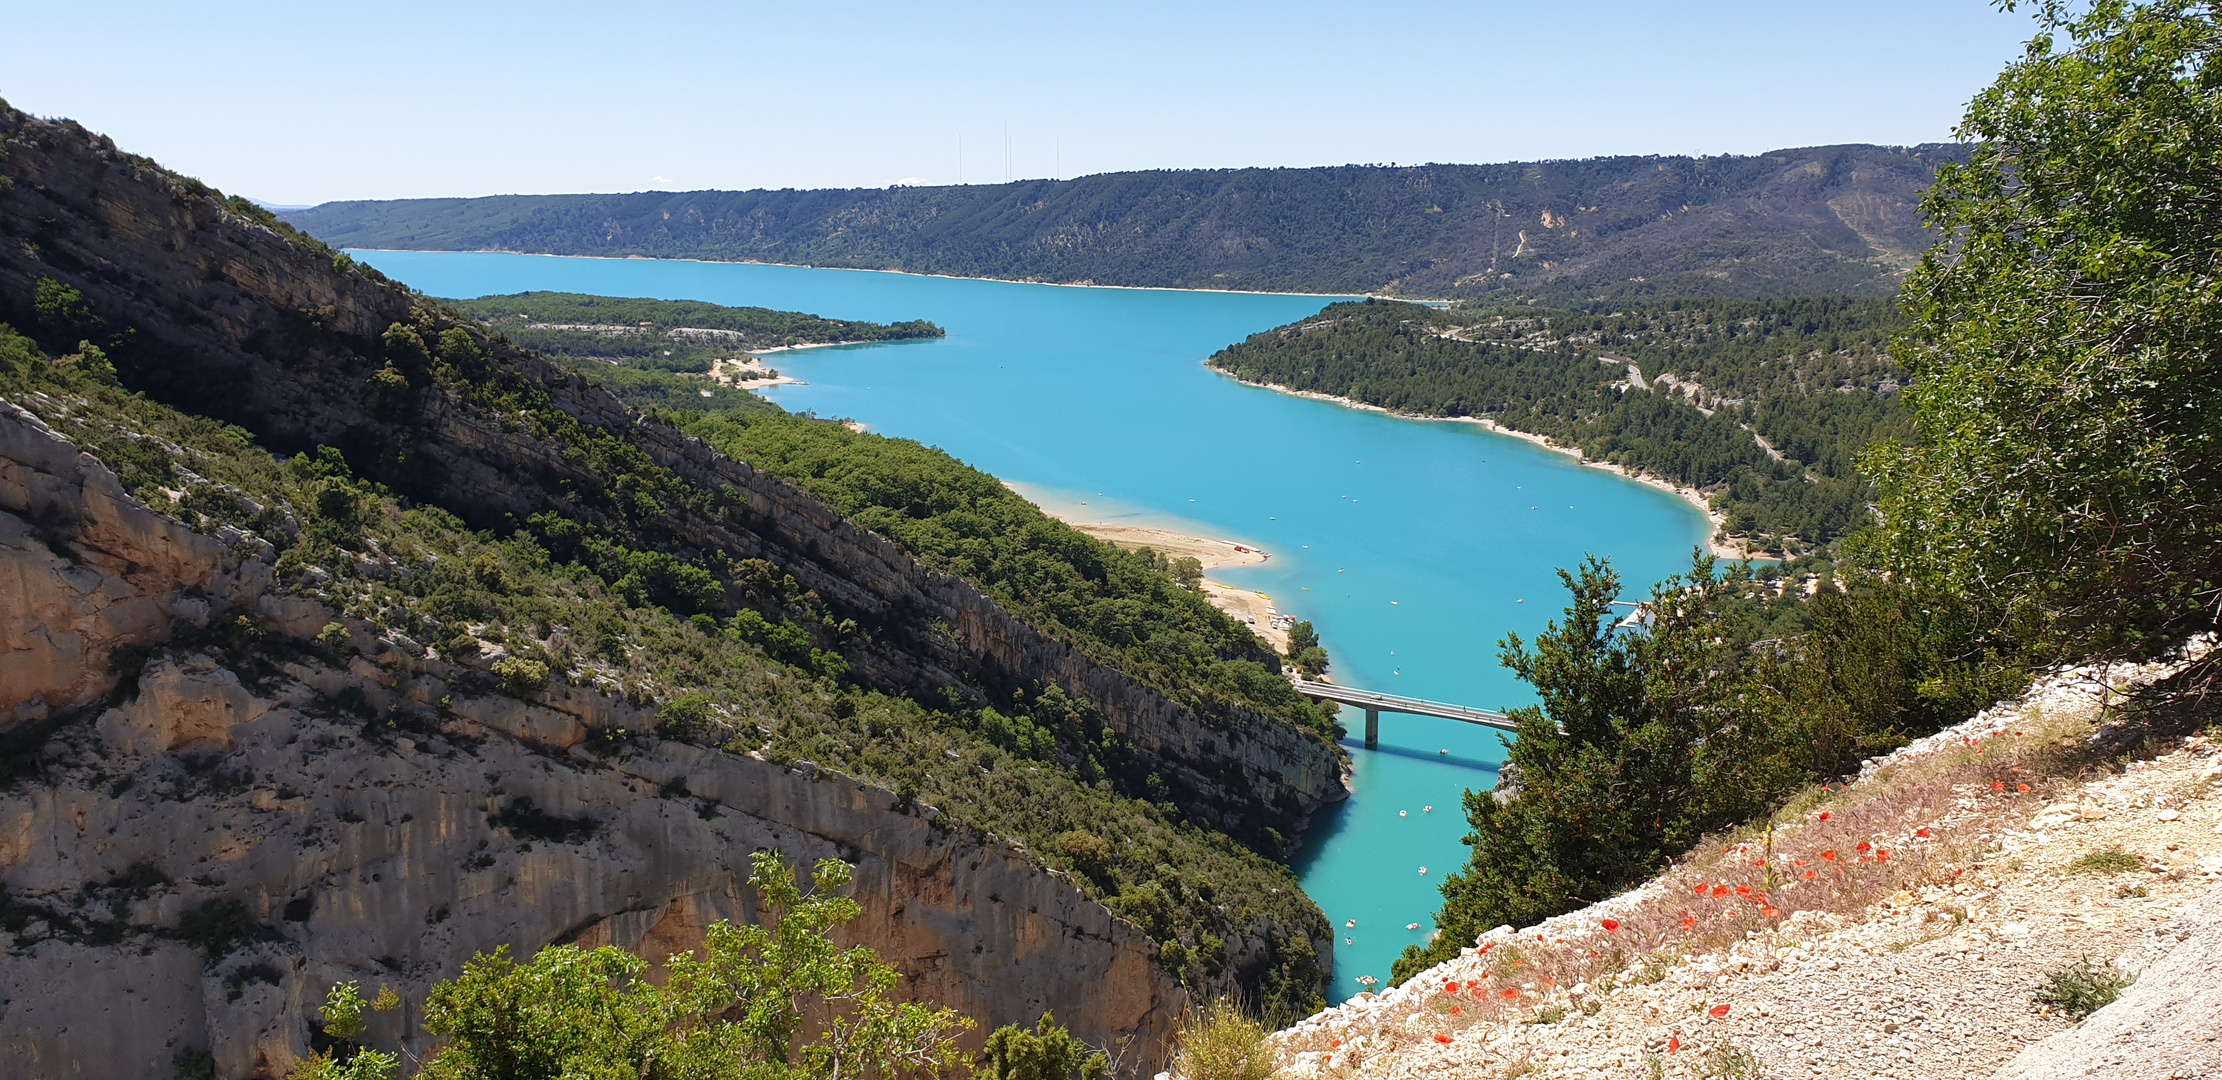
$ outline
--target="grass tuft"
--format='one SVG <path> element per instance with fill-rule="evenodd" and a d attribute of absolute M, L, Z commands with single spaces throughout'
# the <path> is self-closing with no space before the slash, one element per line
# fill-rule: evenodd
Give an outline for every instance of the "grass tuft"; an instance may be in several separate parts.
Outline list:
<path fill-rule="evenodd" d="M 1274 1057 L 1266 1042 L 1267 1030 L 1230 1000 L 1220 999 L 1185 1014 L 1176 1033 L 1176 1049 L 1172 1074 L 1187 1080 L 1266 1080 L 1274 1070 Z"/>
<path fill-rule="evenodd" d="M 2099 874 L 2112 874 L 2138 871 L 2144 869 L 2144 862 L 2139 856 L 2125 852 L 2118 847 L 2084 854 L 2070 863 L 2067 870 L 2072 873 Z"/>
<path fill-rule="evenodd" d="M 2079 1021 L 2116 1000 L 2124 990 L 2134 982 L 2134 977 L 2108 966 L 2095 964 L 2087 957 L 2077 963 L 2047 972 L 2045 984 L 2033 995 L 2037 1004 L 2058 1009 Z"/>

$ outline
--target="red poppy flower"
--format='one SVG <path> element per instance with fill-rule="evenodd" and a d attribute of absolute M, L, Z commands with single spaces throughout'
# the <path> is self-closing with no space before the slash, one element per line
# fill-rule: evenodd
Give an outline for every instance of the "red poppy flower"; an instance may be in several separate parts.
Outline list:
<path fill-rule="evenodd" d="M 1493 949 L 1495 942 L 1482 945 L 1477 955 L 1484 955 L 1492 949 Z"/>
<path fill-rule="evenodd" d="M 1459 983 L 1453 980 L 1446 983 L 1443 992 L 1447 994 L 1454 994 L 1458 992 L 1459 988 Z"/>
<path fill-rule="evenodd" d="M 1798 859 L 1793 859 L 1793 868 L 1802 868 L 1809 865 L 1808 860 Z"/>
<path fill-rule="evenodd" d="M 1991 790 L 1994 792 L 2002 792 L 2004 788 L 2003 782 L 1991 782 Z"/>
<path fill-rule="evenodd" d="M 1870 842 L 1862 841 L 1856 846 L 1856 850 L 1862 853 L 1866 853 L 1872 851 L 1873 846 Z"/>
<path fill-rule="evenodd" d="M 1478 988 L 1481 984 L 1479 980 L 1469 980 L 1465 985 L 1466 990 L 1471 991 Z"/>
<path fill-rule="evenodd" d="M 1830 820 L 1832 816 L 1831 812 L 1823 811 L 1818 816 L 1818 820 L 1825 822 Z"/>
<path fill-rule="evenodd" d="M 1443 1044 L 1448 1044 L 1452 1042 L 1452 1038 L 1449 1035 L 1439 1034 L 1434 1037 L 1436 1042 Z"/>
<path fill-rule="evenodd" d="M 1821 853 L 1821 860 L 1828 862 L 1835 862 L 1838 852 L 1832 849 Z"/>
<path fill-rule="evenodd" d="M 1927 827 L 1916 829 L 1915 836 L 1919 838 L 1930 838 L 1933 832 Z"/>
<path fill-rule="evenodd" d="M 1803 880 L 1813 880 L 1817 875 L 1817 871 L 1809 870 L 1802 875 Z"/>
<path fill-rule="evenodd" d="M 1711 891 L 1711 895 L 1715 897 L 1724 897 L 1729 895 L 1730 891 L 1729 887 L 1725 885 L 1715 885 Z"/>
<path fill-rule="evenodd" d="M 1685 931 L 1691 930 L 1694 926 L 1696 920 L 1691 916 L 1686 916 L 1682 919 L 1681 928 Z"/>
<path fill-rule="evenodd" d="M 1876 852 L 1875 857 L 1878 862 L 1885 862 L 1889 861 L 1890 854 L 1887 849 L 1881 849 Z"/>
<path fill-rule="evenodd" d="M 1603 920 L 1601 924 L 1604 930 L 1609 933 L 1618 931 L 1620 924 L 1616 919 L 1607 918 Z"/>
<path fill-rule="evenodd" d="M 1458 1006 L 1454 1006 L 1449 1010 L 1450 1014 L 1456 1016 L 1463 1015 L 1462 1007 Z"/>
<path fill-rule="evenodd" d="M 1753 863 L 1753 867 L 1764 869 L 1767 863 L 1763 860 L 1758 860 Z"/>
<path fill-rule="evenodd" d="M 2027 794 L 2031 789 L 2029 784 L 2025 783 L 2017 784 L 2017 792 Z"/>
<path fill-rule="evenodd" d="M 1674 1036 L 1670 1036 L 1670 1041 L 1668 1045 L 1668 1051 L 1670 1054 L 1678 1052 L 1680 1045 L 1678 1035 Z"/>
<path fill-rule="evenodd" d="M 1771 919 L 1776 917 L 1780 914 L 1779 910 L 1771 906 L 1763 906 L 1760 911 L 1763 917 Z"/>
<path fill-rule="evenodd" d="M 1702 896 L 1708 893 L 1711 889 L 1706 884 L 1700 883 L 1693 888 L 1696 895 Z"/>
<path fill-rule="evenodd" d="M 1984 755 L 1985 751 L 1979 747 L 1973 752 L 1978 756 Z"/>
<path fill-rule="evenodd" d="M 1498 993 L 1503 1000 L 1509 1001 L 1517 999 L 1519 994 L 1516 989 L 1508 987 Z"/>
<path fill-rule="evenodd" d="M 1731 1007 L 1729 1004 L 1716 1005 L 1708 1011 L 1711 1016 L 1717 1019 L 1724 1018 L 1729 1014 Z"/>
<path fill-rule="evenodd" d="M 1331 1049 L 1338 1049 L 1343 1045 L 1342 1041 L 1338 1039 L 1333 1041 L 1331 1044 Z"/>

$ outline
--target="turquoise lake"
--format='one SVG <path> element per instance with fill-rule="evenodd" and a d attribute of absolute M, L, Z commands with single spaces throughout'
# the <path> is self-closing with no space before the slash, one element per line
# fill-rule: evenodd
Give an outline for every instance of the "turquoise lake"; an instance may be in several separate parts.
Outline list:
<path fill-rule="evenodd" d="M 789 409 L 858 420 L 874 431 L 936 445 L 1066 515 L 1149 524 L 1256 545 L 1273 554 L 1263 566 L 1215 571 L 1212 577 L 1271 595 L 1279 609 L 1316 622 L 1339 682 L 1495 709 L 1531 700 L 1523 685 L 1497 663 L 1498 641 L 1509 631 L 1531 638 L 1565 603 L 1556 570 L 1592 553 L 1609 556 L 1634 594 L 1686 565 L 1709 527 L 1697 510 L 1669 495 L 1473 424 L 1408 420 L 1241 385 L 1202 366 L 1209 354 L 1252 333 L 1311 315 L 1333 298 L 1187 291 L 1080 288 L 780 266 L 467 253 L 365 252 L 356 257 L 430 295 L 460 298 L 540 289 L 707 301 L 880 321 L 929 318 L 949 330 L 945 340 L 776 353 L 768 362 L 809 384 L 778 387 L 768 395 Z M 1427 938 L 1442 876 L 1464 865 L 1462 791 L 1490 788 L 1504 751 L 1496 733 L 1445 721 L 1385 714 L 1379 751 L 1362 749 L 1362 718 L 1346 709 L 1356 795 L 1315 822 L 1296 864 L 1304 886 L 1338 930 L 1332 999 L 1356 993 L 1360 975 L 1385 979 L 1402 948 Z"/>

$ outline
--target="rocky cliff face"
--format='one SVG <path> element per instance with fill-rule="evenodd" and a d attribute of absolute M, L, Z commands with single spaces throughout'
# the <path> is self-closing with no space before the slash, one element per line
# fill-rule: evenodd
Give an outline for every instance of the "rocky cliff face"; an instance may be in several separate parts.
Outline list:
<path fill-rule="evenodd" d="M 1128 1047 L 1129 1062 L 1153 1067 L 1184 992 L 1155 964 L 1155 943 L 1010 845 L 977 835 L 848 777 L 653 739 L 648 716 L 621 701 L 562 686 L 523 699 L 459 694 L 454 670 L 353 627 L 353 657 L 343 669 L 300 643 L 335 618 L 316 603 L 271 593 L 268 545 L 248 537 L 202 536 L 130 498 L 109 470 L 12 405 L 0 401 L 0 596 L 8 621 L 0 688 L 15 722 L 0 736 L 15 783 L 0 792 L 0 912 L 13 944 L 0 959 L 0 1074 L 167 1078 L 178 1050 L 207 1049 L 224 1077 L 278 1077 L 304 1053 L 322 989 L 342 979 L 394 986 L 407 1005 L 377 1019 L 373 1042 L 406 1045 L 430 985 L 457 972 L 464 957 L 506 944 L 525 954 L 553 941 L 619 945 L 656 960 L 699 944 L 708 923 L 754 916 L 745 884 L 751 852 L 774 848 L 797 865 L 830 855 L 853 863 L 864 914 L 848 930 L 908 974 L 907 991 L 995 1024 L 1026 1021 L 1048 1008 L 1091 1043 Z M 260 642 L 163 646 L 245 613 L 270 631 Z M 112 671 L 114 655 L 145 657 L 137 674 Z"/>
<path fill-rule="evenodd" d="M 405 423 L 377 399 L 371 377 L 384 362 L 380 334 L 422 309 L 407 290 L 230 209 L 206 191 L 77 128 L 0 110 L 12 191 L 0 198 L 0 313 L 11 305 L 22 319 L 38 280 L 50 277 L 81 290 L 96 310 L 146 336 L 162 359 L 136 370 L 133 384 L 192 410 L 241 422 L 276 449 L 341 446 L 361 461 L 406 462 L 378 479 L 489 524 L 548 510 L 590 522 L 602 513 L 574 493 L 601 491 L 602 482 L 558 445 L 434 386 L 413 389 Z M 1207 718 L 1013 617 L 962 579 L 928 569 L 793 486 L 725 456 L 468 323 L 437 314 L 434 329 L 463 328 L 485 349 L 493 366 L 547 388 L 558 408 L 645 451 L 663 468 L 728 498 L 710 515 L 672 512 L 662 527 L 681 544 L 770 560 L 875 634 L 850 660 L 867 676 L 893 685 L 940 686 L 1003 682 L 1051 682 L 1091 704 L 1163 775 L 1184 808 L 1229 831 L 1298 830 L 1310 812 L 1346 793 L 1346 759 L 1332 743 L 1238 708 Z"/>

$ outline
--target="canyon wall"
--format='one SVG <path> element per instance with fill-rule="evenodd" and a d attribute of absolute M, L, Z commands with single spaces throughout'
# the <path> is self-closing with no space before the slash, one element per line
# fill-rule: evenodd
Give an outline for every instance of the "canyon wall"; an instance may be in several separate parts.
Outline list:
<path fill-rule="evenodd" d="M 135 385 L 182 407 L 242 423 L 275 450 L 337 445 L 363 461 L 405 456 L 415 463 L 407 476 L 380 476 L 398 488 L 487 524 L 546 510 L 589 521 L 599 514 L 570 493 L 600 489 L 602 482 L 550 441 L 434 386 L 416 389 L 405 424 L 373 400 L 369 376 L 384 363 L 380 334 L 424 310 L 420 297 L 374 273 L 228 207 L 207 191 L 72 125 L 37 120 L 0 106 L 0 131 L 12 190 L 0 196 L 0 312 L 22 319 L 38 280 L 49 277 L 79 289 L 105 318 L 131 327 L 168 348 L 166 363 L 138 374 Z M 800 489 L 730 458 L 467 322 L 434 312 L 437 326 L 467 329 L 496 366 L 546 387 L 558 409 L 644 449 L 662 467 L 727 499 L 713 516 L 672 513 L 665 529 L 686 544 L 771 561 L 874 633 L 849 659 L 865 677 L 899 687 L 1035 681 L 1055 684 L 1092 705 L 1161 773 L 1184 809 L 1230 832 L 1299 831 L 1312 811 L 1347 794 L 1347 759 L 1331 740 L 1234 706 L 1208 717 L 1007 613 L 967 581 L 925 567 Z"/>
<path fill-rule="evenodd" d="M 648 715 L 620 701 L 559 685 L 526 699 L 457 695 L 458 671 L 353 627 L 352 658 L 342 667 L 302 642 L 335 618 L 317 604 L 269 591 L 271 550 L 251 535 L 200 535 L 128 497 L 111 472 L 13 405 L 0 401 L 0 599 L 8 618 L 0 679 L 14 721 L 0 736 L 11 783 L 0 789 L 0 921 L 12 939 L 0 957 L 0 1075 L 169 1078 L 179 1050 L 211 1052 L 221 1077 L 278 1077 L 305 1052 L 323 990 L 341 979 L 394 987 L 405 1007 L 373 1017 L 372 1044 L 410 1048 L 426 991 L 471 955 L 505 945 L 525 955 L 552 941 L 619 945 L 656 960 L 699 944 L 710 922 L 755 916 L 746 881 L 752 852 L 773 849 L 798 868 L 829 855 L 852 863 L 863 915 L 845 931 L 906 973 L 905 993 L 958 1008 L 988 1025 L 1026 1022 L 1048 1009 L 1090 1043 L 1124 1048 L 1129 1068 L 1154 1068 L 1186 994 L 1155 962 L 1155 943 L 1018 850 L 846 776 L 654 739 Z M 270 634 L 247 652 L 164 646 L 175 631 L 211 625 L 250 612 Z M 113 655 L 140 655 L 145 666 L 118 674 Z"/>

